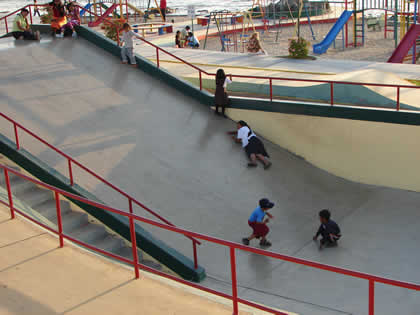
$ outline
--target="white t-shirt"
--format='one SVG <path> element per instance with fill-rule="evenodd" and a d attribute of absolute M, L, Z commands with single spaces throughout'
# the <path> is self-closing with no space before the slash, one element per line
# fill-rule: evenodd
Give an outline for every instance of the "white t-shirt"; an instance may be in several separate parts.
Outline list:
<path fill-rule="evenodd" d="M 232 83 L 232 81 L 226 77 L 223 85 L 223 88 L 226 88 L 228 84 Z"/>
<path fill-rule="evenodd" d="M 239 129 L 237 133 L 237 139 L 240 139 L 242 142 L 242 147 L 246 147 L 248 144 L 250 138 L 254 136 L 256 136 L 252 131 L 250 135 L 248 135 L 250 131 L 250 130 L 248 127 L 244 126 Z"/>
<path fill-rule="evenodd" d="M 129 48 L 133 48 L 133 37 L 137 37 L 137 34 L 136 34 L 131 30 L 127 32 L 122 32 L 122 35 L 121 40 L 124 44 L 125 47 Z"/>

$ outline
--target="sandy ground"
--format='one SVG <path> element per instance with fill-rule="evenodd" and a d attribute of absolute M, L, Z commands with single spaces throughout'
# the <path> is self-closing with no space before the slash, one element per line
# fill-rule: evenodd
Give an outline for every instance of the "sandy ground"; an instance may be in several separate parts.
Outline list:
<path fill-rule="evenodd" d="M 339 59 L 354 60 L 371 61 L 386 62 L 391 55 L 395 48 L 395 44 L 392 37 L 394 33 L 389 33 L 387 39 L 384 39 L 384 34 L 383 27 L 381 31 L 368 30 L 365 26 L 365 45 L 362 47 L 349 47 L 343 50 L 341 38 L 341 32 L 338 37 L 336 48 L 331 46 L 325 54 L 316 56 L 317 58 L 330 59 Z M 283 56 L 288 55 L 288 40 L 296 36 L 294 27 L 283 27 L 264 32 L 260 31 L 260 37 L 263 46 L 269 55 L 274 56 Z M 334 23 L 328 23 L 324 24 L 316 24 L 312 25 L 316 40 L 313 40 L 309 25 L 301 25 L 301 36 L 307 40 L 310 41 L 311 45 L 318 43 L 324 38 L 332 27 Z M 221 47 L 219 38 L 210 38 L 207 42 L 206 49 L 220 51 Z M 353 26 L 351 22 L 349 24 L 349 43 L 353 43 Z M 310 48 L 310 54 L 312 54 L 312 45 Z M 232 46 L 229 51 L 234 51 Z M 242 52 L 242 47 L 240 47 L 239 52 Z M 361 41 L 361 37 L 357 40 Z"/>

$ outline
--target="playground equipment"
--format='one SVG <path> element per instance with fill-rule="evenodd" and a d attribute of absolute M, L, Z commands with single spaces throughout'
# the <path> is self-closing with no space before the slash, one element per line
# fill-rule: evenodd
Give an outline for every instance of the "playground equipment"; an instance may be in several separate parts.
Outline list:
<path fill-rule="evenodd" d="M 387 62 L 394 63 L 402 63 L 408 54 L 409 50 L 413 47 L 413 52 L 411 56 L 407 56 L 412 58 L 412 63 L 416 63 L 418 57 L 415 52 L 418 50 L 418 46 L 420 46 L 420 43 L 418 39 L 420 35 L 420 24 L 413 24 L 403 38 Z"/>
<path fill-rule="evenodd" d="M 365 42 L 365 25 L 367 24 L 368 28 L 372 27 L 380 29 L 379 19 L 368 19 L 364 16 L 367 10 L 382 10 L 385 12 L 384 17 L 384 37 L 386 40 L 388 33 L 394 33 L 395 46 L 400 52 L 394 55 L 389 60 L 404 60 L 399 56 L 405 50 L 406 54 L 411 47 L 413 49 L 412 58 L 413 64 L 416 58 L 416 39 L 418 35 L 414 36 L 418 27 L 410 28 L 410 26 L 418 24 L 419 0 L 365 0 L 359 1 L 355 0 L 351 1 L 345 0 L 345 10 L 321 43 L 313 45 L 313 51 L 318 54 L 325 53 L 341 30 L 343 35 L 345 48 L 352 46 L 354 47 L 363 46 Z M 349 43 L 349 29 L 348 24 L 351 19 L 353 23 L 353 33 L 352 35 L 353 41 Z M 402 43 L 398 49 L 398 28 Z M 406 34 L 412 29 L 409 35 L 405 41 Z M 407 42 L 412 45 L 407 50 Z"/>
<path fill-rule="evenodd" d="M 236 53 L 238 50 L 238 42 L 237 37 L 238 29 L 237 27 L 238 23 L 242 23 L 244 26 L 244 17 L 246 16 L 248 21 L 253 25 L 252 20 L 251 13 L 249 12 L 242 14 L 233 13 L 226 10 L 220 11 L 214 11 L 210 13 L 207 19 L 207 26 L 206 35 L 204 43 L 204 49 L 206 48 L 207 40 L 209 36 L 209 31 L 210 25 L 213 21 L 216 25 L 221 44 L 221 51 L 229 51 L 232 46 Z"/>
<path fill-rule="evenodd" d="M 173 26 L 168 24 L 162 24 L 144 23 L 140 23 L 142 24 L 138 24 L 132 25 L 133 31 L 137 33 L 141 32 L 143 37 L 146 37 L 147 32 L 151 33 L 156 33 L 156 31 L 159 35 L 163 35 L 165 33 L 172 33 L 173 31 Z"/>

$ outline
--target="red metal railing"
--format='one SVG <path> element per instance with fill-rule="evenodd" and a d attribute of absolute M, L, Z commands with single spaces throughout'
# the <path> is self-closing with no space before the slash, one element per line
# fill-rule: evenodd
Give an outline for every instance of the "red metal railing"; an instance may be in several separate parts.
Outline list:
<path fill-rule="evenodd" d="M 67 162 L 68 173 L 70 185 L 74 186 L 74 175 L 73 166 L 77 166 L 92 176 L 97 179 L 123 196 L 128 200 L 130 214 L 133 212 L 133 203 L 137 205 L 161 221 L 170 226 L 174 226 L 174 224 L 169 221 L 137 200 L 133 197 L 129 195 L 111 183 L 95 173 L 91 170 L 62 151 L 50 144 L 45 140 L 40 137 L 14 120 L 3 113 L 0 113 L 0 117 L 2 117 L 8 121 L 13 124 L 14 133 L 15 137 L 15 141 L 17 150 L 19 150 L 22 146 L 19 135 L 20 129 L 38 141 L 42 143 L 66 159 L 68 163 Z M 192 241 L 193 249 L 194 265 L 196 269 L 198 268 L 197 245 L 201 245 L 201 242 L 193 238 L 186 236 L 188 238 Z"/>
<path fill-rule="evenodd" d="M 8 202 L 0 200 L 0 202 L 9 207 L 12 219 L 15 219 L 15 212 L 55 234 L 58 235 L 60 247 L 64 246 L 64 239 L 68 240 L 97 252 L 134 266 L 135 277 L 139 279 L 139 268 L 207 292 L 232 300 L 233 314 L 238 314 L 238 303 L 242 303 L 273 314 L 286 315 L 285 313 L 270 308 L 238 297 L 237 288 L 236 261 L 236 251 L 240 250 L 245 252 L 252 253 L 321 270 L 332 272 L 352 277 L 367 280 L 369 283 L 368 296 L 368 315 L 374 315 L 375 297 L 375 283 L 379 283 L 412 290 L 420 291 L 420 285 L 387 278 L 342 268 L 319 263 L 312 261 L 250 247 L 172 226 L 164 224 L 98 203 L 59 189 L 24 175 L 4 165 L 0 164 L 0 168 L 3 169 L 8 195 Z M 195 239 L 199 239 L 223 246 L 229 248 L 230 258 L 232 289 L 232 295 L 204 287 L 161 272 L 141 264 L 138 262 L 134 220 L 140 222 L 169 231 L 188 236 Z M 133 255 L 133 261 L 95 247 L 80 241 L 64 233 L 63 230 L 60 205 L 60 196 L 64 196 L 93 206 L 128 218 L 130 223 L 130 232 Z M 12 189 L 9 174 L 13 174 L 31 182 L 54 192 L 56 202 L 57 218 L 57 229 L 52 228 L 34 219 L 15 207 L 13 200 Z"/>

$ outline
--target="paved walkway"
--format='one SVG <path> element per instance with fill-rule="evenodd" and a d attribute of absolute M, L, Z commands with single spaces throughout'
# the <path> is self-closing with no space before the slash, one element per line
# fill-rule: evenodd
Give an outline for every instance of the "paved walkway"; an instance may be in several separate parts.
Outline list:
<path fill-rule="evenodd" d="M 58 239 L 20 218 L 10 221 L 8 209 L 0 204 L 0 315 L 29 314 L 38 315 L 69 314 L 166 314 L 191 315 L 195 314 L 224 315 L 233 314 L 227 300 L 222 302 L 227 304 L 221 304 L 219 298 L 210 299 L 203 294 L 197 296 L 198 291 L 142 272 L 140 279 L 135 280 L 132 270 L 106 260 L 67 244 L 62 249 L 58 248 Z M 241 315 L 262 314 L 262 312 L 240 311 Z"/>

